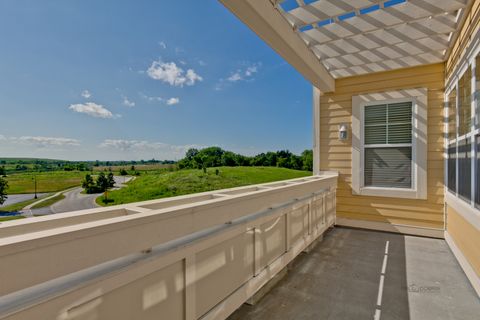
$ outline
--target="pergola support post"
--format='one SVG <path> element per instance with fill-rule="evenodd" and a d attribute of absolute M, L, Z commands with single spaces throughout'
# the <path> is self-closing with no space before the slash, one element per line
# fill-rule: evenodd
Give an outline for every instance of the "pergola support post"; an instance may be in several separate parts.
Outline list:
<path fill-rule="evenodd" d="M 315 175 L 319 174 L 320 170 L 320 98 L 321 94 L 320 90 L 316 87 L 312 85 L 313 93 L 312 101 L 313 113 L 313 174 Z"/>

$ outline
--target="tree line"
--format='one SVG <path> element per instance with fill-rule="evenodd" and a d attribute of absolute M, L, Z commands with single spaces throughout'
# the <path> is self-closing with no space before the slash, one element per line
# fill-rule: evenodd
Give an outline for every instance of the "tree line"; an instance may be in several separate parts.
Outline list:
<path fill-rule="evenodd" d="M 210 147 L 202 149 L 191 148 L 186 152 L 186 156 L 178 162 L 178 169 L 188 168 L 193 169 L 200 169 L 209 167 L 230 166 L 269 166 L 280 167 L 298 170 L 313 171 L 313 154 L 312 150 L 305 150 L 300 155 L 296 155 L 287 150 L 283 150 L 274 152 L 261 153 L 254 156 L 246 156 L 229 151 L 225 151 L 219 147 Z"/>

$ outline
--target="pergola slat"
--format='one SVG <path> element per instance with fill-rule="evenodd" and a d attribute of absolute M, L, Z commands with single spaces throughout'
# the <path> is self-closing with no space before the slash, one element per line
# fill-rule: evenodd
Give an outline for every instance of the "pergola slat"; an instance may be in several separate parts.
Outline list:
<path fill-rule="evenodd" d="M 386 46 L 380 41 L 373 41 L 368 37 L 364 35 L 359 35 L 358 37 L 350 39 L 350 41 L 340 40 L 326 44 L 314 46 L 312 49 L 320 59 L 326 59 L 338 56 L 356 53 L 360 54 L 373 53 L 377 53 L 379 48 Z M 417 48 L 422 49 L 426 52 L 431 50 L 438 51 L 445 50 L 448 46 L 448 35 L 441 34 L 434 36 L 429 36 L 415 40 L 405 41 L 401 39 L 394 43 L 389 44 L 389 46 L 402 48 L 408 45 L 411 45 Z"/>
<path fill-rule="evenodd" d="M 321 0 L 299 7 L 287 12 L 295 21 L 295 27 L 302 27 L 310 24 L 314 24 L 328 19 L 339 20 L 340 17 L 351 12 L 356 12 L 358 17 L 358 12 L 363 9 L 379 4 L 382 6 L 389 0 L 370 0 L 348 1 L 346 6 L 344 0 Z M 447 12 L 454 12 L 466 6 L 468 0 L 410 0 L 406 2 L 395 6 L 386 7 L 368 14 L 374 14 L 383 11 L 395 16 L 403 16 L 405 23 L 411 19 L 416 19 Z"/>
<path fill-rule="evenodd" d="M 456 15 L 452 14 L 441 14 L 436 16 L 431 16 L 413 20 L 408 23 L 404 22 L 399 22 L 394 24 L 378 26 L 373 25 L 369 18 L 357 17 L 350 20 L 356 19 L 357 24 L 343 22 L 337 23 L 333 23 L 327 26 L 319 27 L 303 32 L 302 33 L 310 37 L 312 41 L 309 45 L 315 45 L 327 43 L 338 40 L 346 39 L 367 33 L 372 33 L 380 30 L 384 30 L 388 31 L 400 28 L 409 29 L 407 34 L 413 34 L 412 38 L 416 37 L 413 33 L 417 32 L 424 36 L 430 36 L 452 32 L 456 31 L 456 22 L 455 24 Z"/>
<path fill-rule="evenodd" d="M 465 8 L 471 5 L 473 0 L 409 0 L 403 1 L 381 0 L 319 0 L 308 4 L 301 0 L 295 0 L 299 7 L 286 11 L 282 9 L 282 1 L 271 0 L 273 4 L 288 21 L 333 77 L 337 78 L 440 62 L 444 61 L 446 55 L 463 19 Z"/>

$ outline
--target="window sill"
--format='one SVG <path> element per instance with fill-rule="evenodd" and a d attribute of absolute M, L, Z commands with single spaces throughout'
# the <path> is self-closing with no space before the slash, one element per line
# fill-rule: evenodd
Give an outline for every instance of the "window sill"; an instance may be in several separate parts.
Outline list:
<path fill-rule="evenodd" d="M 362 187 L 359 192 L 352 191 L 352 193 L 356 195 L 369 196 L 386 197 L 395 198 L 418 199 L 426 199 L 426 197 L 421 197 L 416 189 L 412 189 L 394 188 L 372 187 Z"/>

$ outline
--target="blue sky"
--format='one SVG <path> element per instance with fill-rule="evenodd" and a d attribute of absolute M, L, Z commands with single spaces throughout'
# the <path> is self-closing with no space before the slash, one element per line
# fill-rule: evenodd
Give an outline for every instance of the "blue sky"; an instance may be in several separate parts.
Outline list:
<path fill-rule="evenodd" d="M 0 157 L 41 157 L 82 160 L 180 159 L 188 147 L 214 145 L 246 155 L 272 150 L 287 149 L 297 153 L 312 146 L 311 87 L 308 82 L 232 14 L 217 1 L 115 0 L 43 0 L 2 0 L 0 6 Z"/>

